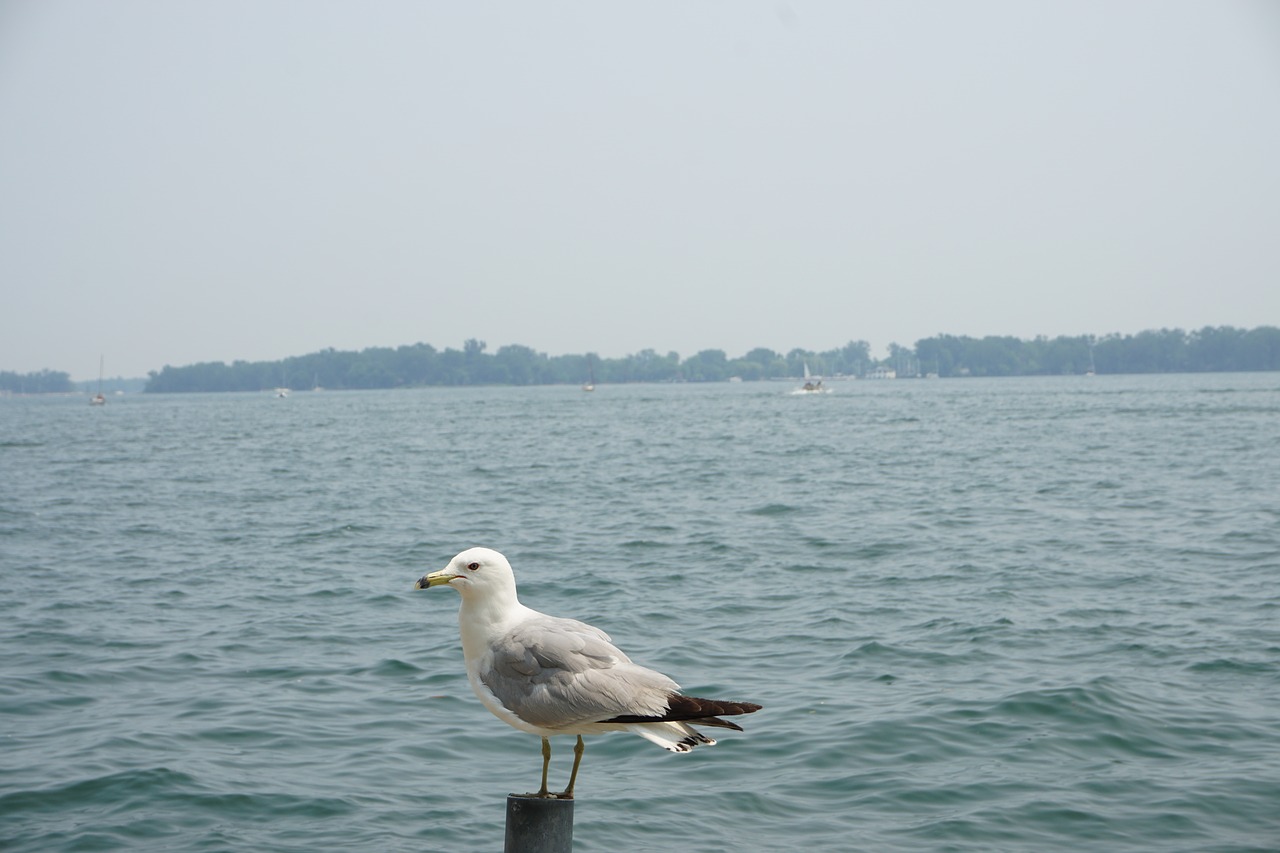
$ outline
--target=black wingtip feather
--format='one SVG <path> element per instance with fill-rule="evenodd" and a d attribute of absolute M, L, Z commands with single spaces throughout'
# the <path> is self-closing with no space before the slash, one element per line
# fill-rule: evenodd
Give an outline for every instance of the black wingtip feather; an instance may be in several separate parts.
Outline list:
<path fill-rule="evenodd" d="M 742 731 L 742 728 L 735 723 L 719 719 L 720 716 L 735 716 L 753 713 L 761 709 L 761 705 L 753 703 L 702 699 L 673 693 L 668 698 L 668 707 L 666 712 L 660 715 L 647 716 L 639 715 L 622 715 L 603 721 L 610 723 L 688 722 L 721 727 Z"/>

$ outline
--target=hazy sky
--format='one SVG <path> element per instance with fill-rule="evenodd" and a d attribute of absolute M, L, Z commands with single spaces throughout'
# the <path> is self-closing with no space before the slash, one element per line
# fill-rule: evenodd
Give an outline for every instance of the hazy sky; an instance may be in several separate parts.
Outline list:
<path fill-rule="evenodd" d="M 104 353 L 108 375 L 138 376 L 167 364 L 280 358 L 314 351 L 415 343 L 460 348 L 467 337 L 559 353 L 726 350 L 732 358 L 754 347 L 827 349 L 865 338 L 876 352 L 938 333 L 1029 336 L 1280 323 L 1280 3 L 1195 0 L 954 2 L 346 2 L 230 0 L 0 0 L 0 370 L 56 369 L 90 379 Z"/>

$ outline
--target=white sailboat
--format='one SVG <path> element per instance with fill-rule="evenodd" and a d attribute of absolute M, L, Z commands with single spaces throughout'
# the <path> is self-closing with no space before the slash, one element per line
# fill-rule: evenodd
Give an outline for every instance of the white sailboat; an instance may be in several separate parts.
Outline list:
<path fill-rule="evenodd" d="M 103 377 L 104 357 L 100 354 L 100 372 L 97 393 L 91 398 L 90 402 L 91 406 L 103 406 L 106 402 L 102 387 L 103 383 Z"/>
<path fill-rule="evenodd" d="M 800 394 L 812 394 L 829 393 L 830 389 L 823 386 L 821 377 L 812 377 L 807 361 L 803 365 L 804 375 L 804 384 L 793 393 Z"/>

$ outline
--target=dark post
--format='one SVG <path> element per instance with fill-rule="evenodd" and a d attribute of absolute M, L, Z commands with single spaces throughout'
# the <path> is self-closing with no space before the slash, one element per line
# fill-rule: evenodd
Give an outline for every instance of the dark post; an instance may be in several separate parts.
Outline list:
<path fill-rule="evenodd" d="M 571 853 L 573 825 L 573 799 L 542 798 L 510 794 L 507 799 L 504 853 Z"/>

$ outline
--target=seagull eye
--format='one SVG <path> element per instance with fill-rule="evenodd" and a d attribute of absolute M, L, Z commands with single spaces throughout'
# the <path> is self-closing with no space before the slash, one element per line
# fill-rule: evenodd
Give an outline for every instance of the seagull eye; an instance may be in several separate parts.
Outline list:
<path fill-rule="evenodd" d="M 468 570 L 472 571 L 476 571 L 480 568 L 480 564 L 477 562 L 472 562 L 467 565 Z"/>

